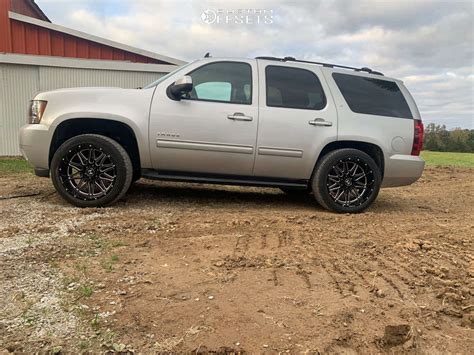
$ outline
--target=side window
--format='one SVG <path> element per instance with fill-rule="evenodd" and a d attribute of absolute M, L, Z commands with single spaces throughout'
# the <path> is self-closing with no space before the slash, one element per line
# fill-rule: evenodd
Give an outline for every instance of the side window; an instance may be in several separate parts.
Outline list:
<path fill-rule="evenodd" d="M 280 107 L 304 109 L 319 110 L 326 106 L 326 98 L 320 82 L 317 76 L 311 71 L 303 69 L 280 66 L 267 66 L 265 70 L 266 78 L 266 105 L 272 107 Z"/>
<path fill-rule="evenodd" d="M 188 74 L 193 80 L 193 89 L 186 98 L 194 100 L 211 101 L 242 104 L 251 104 L 252 100 L 252 74 L 250 64 L 239 62 L 216 62 L 201 66 Z"/>
<path fill-rule="evenodd" d="M 406 101 L 396 82 L 340 73 L 333 73 L 333 77 L 337 85 L 348 105 L 353 112 L 365 114 L 413 119 L 412 114 Z"/>
<path fill-rule="evenodd" d="M 214 100 L 230 102 L 231 98 L 232 85 L 227 82 L 205 82 L 200 84 L 199 84 L 194 87 L 194 91 L 197 98 L 203 100 Z"/>

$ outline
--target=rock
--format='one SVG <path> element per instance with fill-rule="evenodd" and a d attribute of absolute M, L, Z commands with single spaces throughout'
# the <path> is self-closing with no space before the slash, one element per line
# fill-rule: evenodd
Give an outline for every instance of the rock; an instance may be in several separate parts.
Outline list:
<path fill-rule="evenodd" d="M 397 346 L 403 344 L 411 338 L 411 327 L 407 324 L 403 324 L 401 325 L 389 325 L 385 327 L 385 331 L 384 335 L 382 339 L 383 344 L 389 347 Z"/>
<path fill-rule="evenodd" d="M 210 300 L 213 300 L 214 298 L 214 296 L 210 295 L 212 296 L 208 296 L 209 301 Z"/>

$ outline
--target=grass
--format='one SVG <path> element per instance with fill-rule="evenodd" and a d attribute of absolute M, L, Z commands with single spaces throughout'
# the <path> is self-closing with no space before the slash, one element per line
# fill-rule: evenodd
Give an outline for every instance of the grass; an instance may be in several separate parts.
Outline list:
<path fill-rule="evenodd" d="M 445 152 L 423 151 L 421 154 L 422 158 L 425 160 L 427 165 L 436 166 L 446 166 L 467 167 L 474 168 L 474 153 L 463 153 Z"/>
<path fill-rule="evenodd" d="M 33 171 L 32 167 L 30 166 L 26 160 L 22 158 L 12 157 L 1 157 L 0 160 L 0 173 L 8 173 L 12 174 L 21 173 L 32 173 Z"/>
<path fill-rule="evenodd" d="M 422 158 L 426 161 L 427 165 L 449 166 L 466 167 L 474 167 L 474 153 L 465 153 L 443 152 L 423 151 L 421 154 Z M 33 171 L 32 167 L 23 158 L 13 157 L 0 157 L 0 174 L 32 173 Z"/>
<path fill-rule="evenodd" d="M 84 285 L 83 284 L 80 288 L 80 292 L 82 296 L 86 297 L 90 297 L 93 293 L 93 289 L 91 287 Z"/>

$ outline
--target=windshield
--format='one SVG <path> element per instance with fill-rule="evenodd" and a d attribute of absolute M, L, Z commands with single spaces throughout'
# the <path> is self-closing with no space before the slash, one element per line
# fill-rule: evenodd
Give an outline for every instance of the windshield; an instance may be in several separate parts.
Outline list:
<path fill-rule="evenodd" d="M 190 62 L 190 63 L 184 65 L 161 77 L 160 78 L 144 87 L 142 88 L 145 89 L 152 88 L 168 78 L 177 72 L 193 63 L 194 62 Z"/>

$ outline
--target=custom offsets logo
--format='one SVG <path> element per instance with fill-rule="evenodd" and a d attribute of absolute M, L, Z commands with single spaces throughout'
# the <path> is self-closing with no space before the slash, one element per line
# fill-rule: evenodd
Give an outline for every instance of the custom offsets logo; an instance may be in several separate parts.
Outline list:
<path fill-rule="evenodd" d="M 265 9 L 207 9 L 202 12 L 201 17 L 202 21 L 207 24 L 227 24 L 246 25 L 273 24 L 273 10 Z"/>

